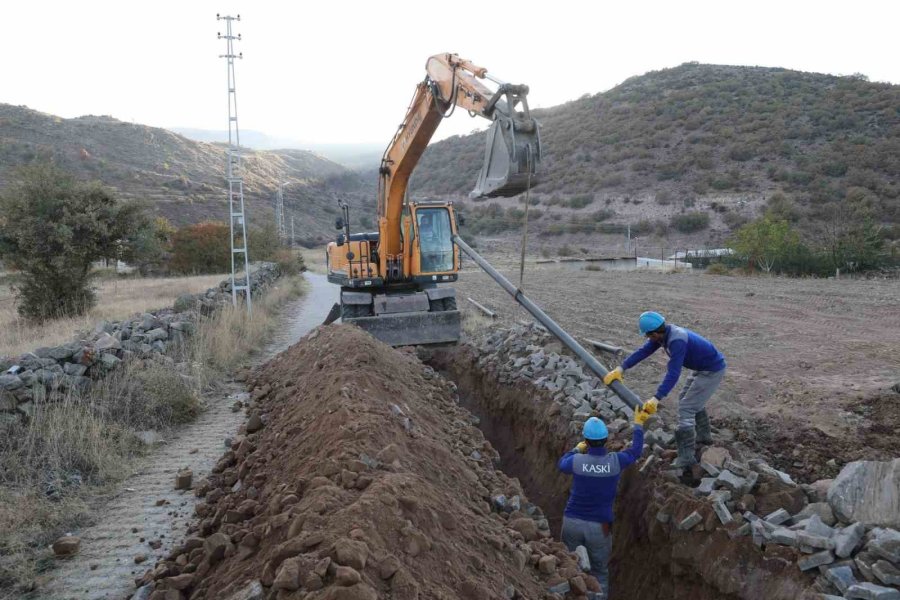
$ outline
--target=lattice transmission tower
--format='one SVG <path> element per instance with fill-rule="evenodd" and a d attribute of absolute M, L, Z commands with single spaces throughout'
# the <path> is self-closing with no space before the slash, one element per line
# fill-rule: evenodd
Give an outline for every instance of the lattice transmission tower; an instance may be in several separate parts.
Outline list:
<path fill-rule="evenodd" d="M 218 39 L 226 39 L 227 51 L 219 58 L 226 58 L 227 62 L 228 126 L 227 173 L 231 255 L 231 288 L 233 304 L 237 306 L 239 293 L 244 292 L 248 314 L 252 314 L 251 278 L 249 266 L 243 186 L 240 140 L 238 120 L 234 62 L 236 58 L 242 59 L 242 53 L 234 54 L 234 40 L 241 40 L 241 34 L 234 35 L 232 25 L 234 21 L 240 21 L 240 15 L 234 16 L 217 14 L 217 20 L 224 20 L 226 24 L 226 34 L 218 33 Z M 236 279 L 236 273 L 242 266 L 245 275 L 244 279 Z"/>

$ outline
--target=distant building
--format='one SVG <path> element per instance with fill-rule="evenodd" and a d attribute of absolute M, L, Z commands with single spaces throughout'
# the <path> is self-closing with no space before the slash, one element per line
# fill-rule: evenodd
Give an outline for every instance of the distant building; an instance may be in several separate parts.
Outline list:
<path fill-rule="evenodd" d="M 729 248 L 721 248 L 717 249 L 704 249 L 677 251 L 667 259 L 669 260 L 703 259 L 716 258 L 726 256 L 731 256 L 735 254 L 734 250 Z"/>

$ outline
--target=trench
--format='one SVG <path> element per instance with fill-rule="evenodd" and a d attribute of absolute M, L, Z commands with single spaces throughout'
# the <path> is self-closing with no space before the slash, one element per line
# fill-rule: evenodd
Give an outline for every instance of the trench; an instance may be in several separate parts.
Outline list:
<path fill-rule="evenodd" d="M 673 532 L 672 527 L 659 522 L 656 517 L 664 506 L 676 522 L 691 513 L 698 503 L 687 488 L 679 490 L 660 485 L 660 478 L 637 473 L 638 464 L 622 474 L 616 503 L 610 575 L 614 599 L 645 600 L 701 600 L 751 598 L 799 598 L 806 584 L 783 564 L 761 555 L 746 537 L 736 543 L 722 530 L 699 533 Z M 518 478 L 529 500 L 541 507 L 549 522 L 552 535 L 558 540 L 571 482 L 570 477 L 557 472 L 557 461 L 573 444 L 576 438 L 569 433 L 569 421 L 552 411 L 552 398 L 528 384 L 501 382 L 496 374 L 482 371 L 470 347 L 460 347 L 432 350 L 426 358 L 427 363 L 457 385 L 461 405 L 477 417 L 484 436 L 500 454 L 500 468 L 507 476 Z M 630 436 L 611 439 L 611 449 L 618 449 L 617 443 L 630 444 Z"/>

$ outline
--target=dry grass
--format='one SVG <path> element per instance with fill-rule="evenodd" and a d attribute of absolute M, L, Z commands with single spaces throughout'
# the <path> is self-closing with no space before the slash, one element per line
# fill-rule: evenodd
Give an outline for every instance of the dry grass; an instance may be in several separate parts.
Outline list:
<path fill-rule="evenodd" d="M 180 294 L 200 292 L 215 286 L 224 279 L 224 274 L 174 278 L 114 278 L 97 281 L 98 305 L 85 316 L 61 319 L 38 325 L 21 318 L 17 313 L 15 295 L 7 280 L 0 284 L 0 356 L 17 356 L 39 347 L 58 345 L 70 341 L 78 330 L 92 329 L 100 320 L 120 320 L 135 314 L 170 306 Z"/>
<path fill-rule="evenodd" d="M 305 279 L 299 277 L 281 280 L 255 303 L 252 318 L 248 318 L 243 310 L 228 308 L 201 322 L 185 347 L 171 357 L 158 356 L 152 364 L 129 363 L 92 387 L 87 397 L 68 395 L 52 403 L 36 398 L 34 417 L 26 424 L 0 428 L 0 599 L 8 592 L 14 597 L 36 577 L 46 546 L 58 536 L 84 525 L 91 516 L 87 500 L 103 486 L 116 482 L 128 473 L 135 457 L 144 453 L 144 447 L 133 434 L 142 429 L 165 429 L 194 418 L 201 410 L 199 395 L 223 373 L 245 364 L 263 346 L 277 325 L 280 306 L 304 292 Z"/>
<path fill-rule="evenodd" d="M 474 307 L 465 306 L 460 307 L 461 317 L 461 326 L 464 335 L 469 338 L 474 338 L 492 325 L 495 321 L 491 319 Z"/>
<path fill-rule="evenodd" d="M 325 254 L 325 245 L 321 247 L 310 249 L 299 247 L 299 252 L 303 259 L 307 269 L 314 273 L 318 273 L 322 274 L 326 273 Z"/>
<path fill-rule="evenodd" d="M 242 307 L 235 308 L 228 306 L 216 313 L 214 317 L 200 323 L 192 338 L 191 353 L 190 357 L 194 365 L 202 365 L 203 371 L 201 375 L 204 381 L 208 381 L 215 374 L 229 371 L 248 361 L 253 352 L 259 349 L 269 337 L 277 324 L 280 307 L 288 301 L 302 295 L 305 291 L 306 283 L 304 279 L 297 277 L 281 280 L 260 299 L 253 302 L 253 313 L 250 317 Z"/>

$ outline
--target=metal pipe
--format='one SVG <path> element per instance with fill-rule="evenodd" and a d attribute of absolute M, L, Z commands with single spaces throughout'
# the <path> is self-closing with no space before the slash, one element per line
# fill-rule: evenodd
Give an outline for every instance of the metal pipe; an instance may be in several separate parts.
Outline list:
<path fill-rule="evenodd" d="M 459 248 L 469 256 L 540 323 L 573 352 L 602 380 L 609 372 L 600 362 L 526 296 L 458 236 L 454 234 L 452 238 Z M 642 403 L 638 396 L 629 389 L 620 381 L 616 380 L 608 387 L 624 402 L 632 409 L 640 407 Z"/>
<path fill-rule="evenodd" d="M 591 345 L 599 349 L 613 354 L 617 356 L 624 354 L 626 352 L 620 347 L 616 346 L 602 342 L 593 340 L 587 340 Z"/>
<path fill-rule="evenodd" d="M 497 319 L 497 314 L 481 304 L 470 297 L 467 297 L 467 301 L 469 302 L 479 309 L 484 314 L 492 319 Z"/>
<path fill-rule="evenodd" d="M 484 78 L 489 80 L 499 85 L 504 85 L 506 82 L 502 80 L 497 77 L 491 75 L 490 73 L 486 72 L 484 76 Z"/>

